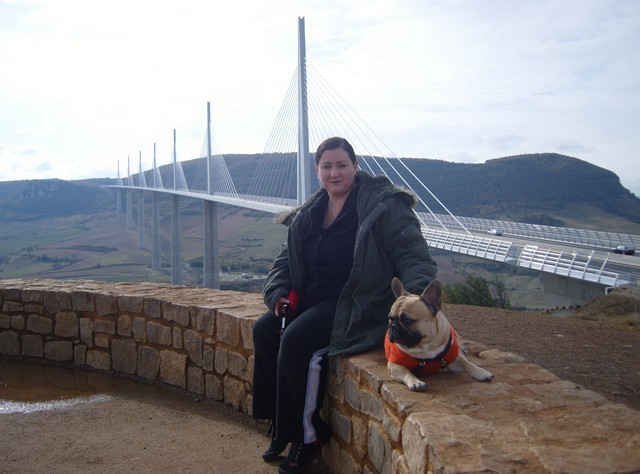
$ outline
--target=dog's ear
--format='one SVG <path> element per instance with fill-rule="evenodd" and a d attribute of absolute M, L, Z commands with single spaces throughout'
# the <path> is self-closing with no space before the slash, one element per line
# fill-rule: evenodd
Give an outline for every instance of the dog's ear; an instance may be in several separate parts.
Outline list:
<path fill-rule="evenodd" d="M 422 299 L 428 301 L 438 312 L 441 308 L 442 302 L 442 287 L 441 283 L 437 280 L 433 280 L 425 289 L 421 295 L 420 295 Z"/>
<path fill-rule="evenodd" d="M 397 299 L 400 295 L 401 296 L 409 294 L 404 288 L 403 284 L 399 278 L 395 277 L 394 276 L 391 282 L 391 288 L 394 295 Z"/>

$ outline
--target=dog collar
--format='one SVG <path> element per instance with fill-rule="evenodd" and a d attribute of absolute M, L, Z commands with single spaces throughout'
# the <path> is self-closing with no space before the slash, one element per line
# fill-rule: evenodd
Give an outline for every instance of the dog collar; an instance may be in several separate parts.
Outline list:
<path fill-rule="evenodd" d="M 411 356 L 400 349 L 396 343 L 392 343 L 389 339 L 389 332 L 387 331 L 384 342 L 385 354 L 389 361 L 406 367 L 419 375 L 426 375 L 435 374 L 455 361 L 458 356 L 460 349 L 457 333 L 451 325 L 450 337 L 445 347 L 436 357 L 425 359 L 419 359 Z"/>
<path fill-rule="evenodd" d="M 452 326 L 448 341 L 443 350 L 434 357 L 432 358 L 418 359 L 418 368 L 422 368 L 429 364 L 439 363 L 441 368 L 445 368 L 449 362 L 445 359 L 452 346 L 454 339 L 454 330 Z"/>

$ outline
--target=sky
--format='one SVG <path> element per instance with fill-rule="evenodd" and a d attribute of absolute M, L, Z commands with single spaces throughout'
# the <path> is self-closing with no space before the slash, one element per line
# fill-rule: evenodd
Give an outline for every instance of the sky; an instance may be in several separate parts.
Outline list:
<path fill-rule="evenodd" d="M 116 177 L 118 160 L 124 176 L 128 155 L 136 171 L 140 152 L 145 170 L 151 166 L 152 144 L 157 141 L 158 164 L 171 162 L 171 129 L 177 129 L 178 160 L 190 159 L 202 153 L 206 127 L 206 101 L 212 104 L 214 153 L 262 153 L 297 64 L 297 17 L 305 16 L 308 61 L 396 155 L 472 163 L 514 154 L 554 152 L 576 157 L 616 172 L 624 185 L 640 196 L 640 0 L 482 1 L 280 1 L 144 1 L 0 0 L 0 181 L 23 179 Z"/>

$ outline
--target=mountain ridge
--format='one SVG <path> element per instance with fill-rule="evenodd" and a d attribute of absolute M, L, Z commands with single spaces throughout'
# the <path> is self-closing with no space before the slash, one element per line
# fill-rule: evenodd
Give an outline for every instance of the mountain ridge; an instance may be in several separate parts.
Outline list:
<path fill-rule="evenodd" d="M 628 221 L 633 225 L 640 224 L 640 200 L 621 184 L 620 178 L 613 172 L 580 159 L 555 153 L 535 153 L 494 158 L 481 163 L 460 163 L 434 159 L 402 158 L 404 164 L 427 184 L 432 191 L 456 214 L 465 216 L 517 220 L 525 222 L 552 225 L 569 225 L 582 214 L 609 216 Z M 25 220 L 92 212 L 112 208 L 114 204 L 113 193 L 100 185 L 113 184 L 117 181 L 106 177 L 73 181 L 54 180 L 35 180 L 0 182 L 0 220 Z M 247 192 L 251 185 L 252 171 L 257 169 L 260 159 L 266 160 L 265 165 L 282 166 L 282 161 L 291 158 L 294 154 L 236 154 L 224 156 L 239 193 Z M 182 162 L 186 178 L 192 189 L 205 189 L 204 159 L 198 158 Z M 171 175 L 171 164 L 160 167 L 164 182 L 169 184 Z M 428 203 L 434 201 L 425 190 L 415 187 L 419 195 Z M 285 192 L 293 197 L 295 190 L 291 185 Z M 147 182 L 151 182 L 151 172 L 146 172 Z M 288 166 L 295 166 L 291 159 Z"/>

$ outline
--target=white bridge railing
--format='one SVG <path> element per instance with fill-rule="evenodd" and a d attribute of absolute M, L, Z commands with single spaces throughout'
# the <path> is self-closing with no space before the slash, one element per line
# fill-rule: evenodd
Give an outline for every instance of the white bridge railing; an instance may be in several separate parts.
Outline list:
<path fill-rule="evenodd" d="M 589 255 L 582 255 L 574 253 L 569 254 L 546 248 L 540 248 L 535 245 L 526 245 L 519 254 L 517 261 L 517 265 L 521 267 L 545 272 L 605 285 L 614 287 L 619 286 L 628 282 L 622 280 L 618 273 L 605 270 L 607 259 L 600 261 L 593 260 L 593 252 Z"/>
<path fill-rule="evenodd" d="M 452 232 L 430 228 L 426 226 L 422 228 L 422 233 L 430 247 L 436 248 L 500 262 L 504 262 L 507 260 L 512 243 L 502 240 L 487 238 L 467 234 Z"/>

